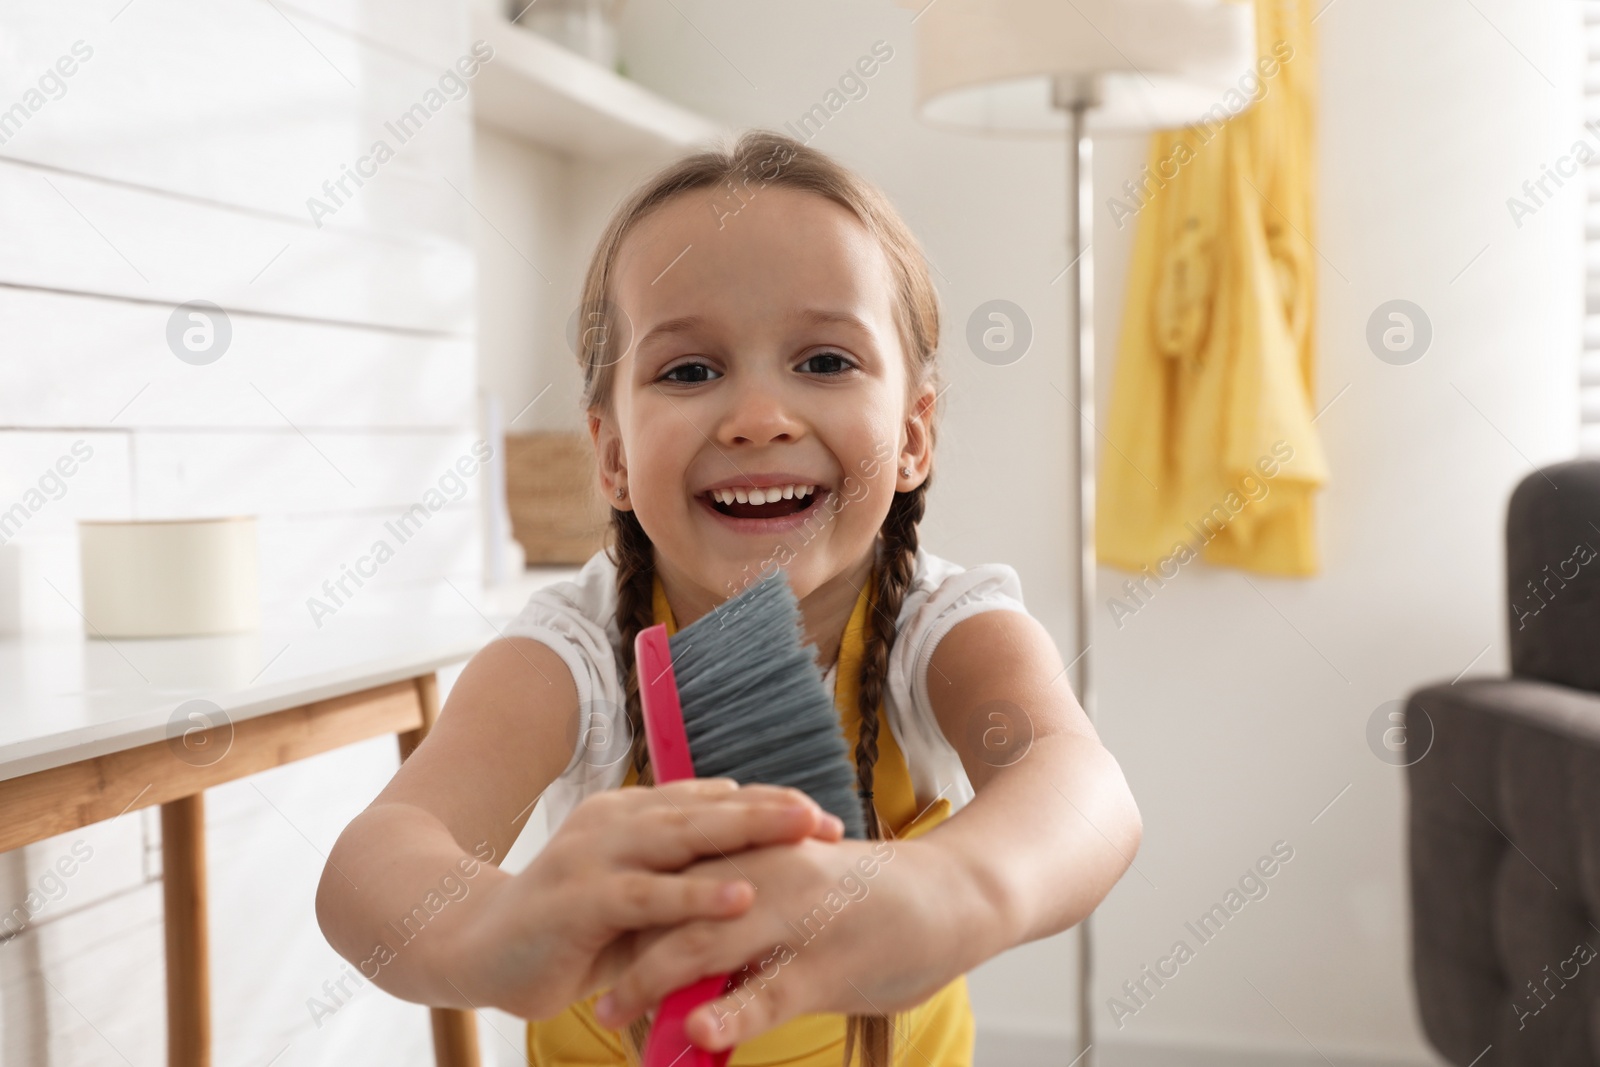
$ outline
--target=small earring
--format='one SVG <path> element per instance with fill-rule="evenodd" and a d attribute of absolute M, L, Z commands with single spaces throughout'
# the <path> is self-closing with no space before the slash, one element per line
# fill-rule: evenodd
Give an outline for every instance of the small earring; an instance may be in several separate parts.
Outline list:
<path fill-rule="evenodd" d="M 912 471 L 909 466 L 902 466 L 899 471 L 903 477 L 912 477 Z"/>
<path fill-rule="evenodd" d="M 621 500 L 626 496 L 627 492 L 624 487 L 618 486 L 615 491 L 615 495 L 616 499 Z"/>

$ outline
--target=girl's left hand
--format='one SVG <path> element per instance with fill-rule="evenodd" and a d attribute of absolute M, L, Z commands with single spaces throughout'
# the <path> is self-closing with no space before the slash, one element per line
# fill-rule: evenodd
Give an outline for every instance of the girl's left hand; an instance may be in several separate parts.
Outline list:
<path fill-rule="evenodd" d="M 734 989 L 690 1013 L 686 1025 L 689 1038 L 712 1051 L 745 1042 L 797 1016 L 816 1012 L 884 1014 L 913 1008 L 982 959 L 990 948 L 984 905 L 973 879 L 931 840 L 807 841 L 759 848 L 689 866 L 684 874 L 747 879 L 755 888 L 754 904 L 737 918 L 693 921 L 639 935 L 634 958 L 596 1008 L 601 1024 L 619 1029 L 658 1004 L 665 995 L 706 975 L 740 971 Z"/>

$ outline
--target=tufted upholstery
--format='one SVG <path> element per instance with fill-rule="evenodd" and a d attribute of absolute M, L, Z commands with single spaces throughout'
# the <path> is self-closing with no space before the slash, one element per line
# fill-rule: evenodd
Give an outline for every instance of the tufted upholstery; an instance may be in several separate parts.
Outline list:
<path fill-rule="evenodd" d="M 1421 688 L 1408 697 L 1406 714 L 1413 969 L 1421 1021 L 1431 1043 L 1457 1067 L 1600 1067 L 1600 461 L 1575 461 L 1546 468 L 1526 478 L 1512 494 L 1505 525 L 1511 677 L 1468 679 Z"/>

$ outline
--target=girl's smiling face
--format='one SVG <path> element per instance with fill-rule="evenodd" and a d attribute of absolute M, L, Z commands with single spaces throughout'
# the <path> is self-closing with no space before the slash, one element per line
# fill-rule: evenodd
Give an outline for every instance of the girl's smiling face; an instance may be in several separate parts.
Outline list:
<path fill-rule="evenodd" d="M 716 188 L 680 193 L 642 219 L 618 251 L 612 296 L 632 345 L 614 369 L 611 410 L 589 413 L 604 486 L 612 506 L 632 508 L 654 547 L 663 584 L 678 595 L 681 626 L 737 592 L 769 565 L 783 566 L 800 598 L 837 581 L 860 587 L 871 567 L 873 546 L 896 492 L 921 483 L 931 457 L 929 430 L 935 396 L 931 383 L 913 389 L 894 314 L 893 275 L 880 244 L 850 210 L 825 197 L 785 186 L 746 187 L 744 206 Z M 762 505 L 719 502 L 717 495 L 792 484 L 801 491 Z"/>

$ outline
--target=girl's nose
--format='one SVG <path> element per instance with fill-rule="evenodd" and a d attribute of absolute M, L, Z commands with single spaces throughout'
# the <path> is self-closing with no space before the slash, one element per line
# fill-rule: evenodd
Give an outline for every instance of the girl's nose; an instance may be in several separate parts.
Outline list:
<path fill-rule="evenodd" d="M 788 401 L 772 383 L 750 378 L 738 388 L 726 392 L 729 406 L 721 418 L 718 436 L 720 443 L 761 445 L 774 441 L 792 441 L 801 434 L 803 427 Z"/>

